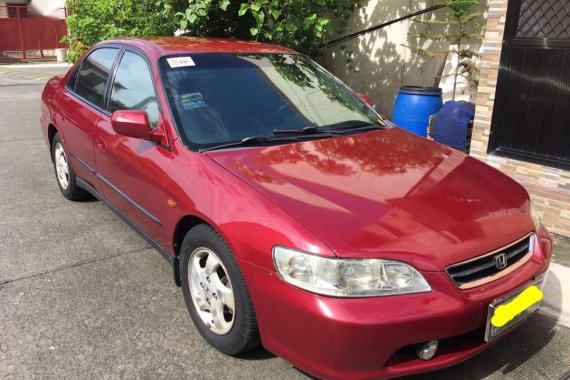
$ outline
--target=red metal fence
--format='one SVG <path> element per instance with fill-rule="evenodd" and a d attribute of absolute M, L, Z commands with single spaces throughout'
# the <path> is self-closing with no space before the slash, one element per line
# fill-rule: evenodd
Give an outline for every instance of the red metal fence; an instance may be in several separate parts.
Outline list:
<path fill-rule="evenodd" d="M 60 43 L 61 38 L 67 34 L 67 30 L 65 19 L 67 13 L 65 9 L 60 9 L 53 15 L 47 16 L 39 15 L 33 8 L 26 6 L 0 6 L 0 61 L 6 61 L 56 58 L 55 48 L 68 48 L 66 44 Z"/>

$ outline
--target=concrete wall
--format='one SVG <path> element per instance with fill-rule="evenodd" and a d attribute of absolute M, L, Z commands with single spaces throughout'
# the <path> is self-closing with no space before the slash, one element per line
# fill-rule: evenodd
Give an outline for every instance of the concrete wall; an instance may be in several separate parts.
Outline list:
<path fill-rule="evenodd" d="M 64 19 L 65 17 L 65 13 L 62 8 L 65 8 L 65 0 L 0 0 L 0 7 L 6 6 L 7 3 L 14 5 L 19 5 L 23 6 L 28 5 L 32 7 L 35 10 L 34 15 L 52 16 L 57 18 Z"/>
<path fill-rule="evenodd" d="M 65 0 L 31 0 L 31 6 L 37 10 L 41 15 L 47 16 L 51 16 L 63 19 L 66 16 L 62 10 L 65 6 Z"/>
<path fill-rule="evenodd" d="M 414 54 L 401 44 L 416 44 L 417 39 L 407 33 L 427 32 L 435 27 L 417 24 L 408 19 L 346 42 L 346 49 L 343 53 L 338 45 L 326 51 L 322 61 L 325 66 L 354 89 L 370 96 L 379 112 L 390 118 L 399 87 L 403 85 L 433 85 L 438 60 L 434 58 L 424 58 Z M 440 2 L 432 0 L 369 0 L 350 19 L 346 34 L 368 28 L 429 7 Z M 424 45 L 435 50 L 447 50 L 450 46 L 442 41 Z M 447 11 L 442 9 L 425 15 L 422 17 L 444 19 Z M 446 99 L 450 98 L 451 84 L 449 79 L 441 83 Z M 463 99 L 475 101 L 474 90 Z M 346 64 L 347 52 L 353 52 L 351 62 Z M 445 73 L 449 73 L 453 67 L 448 59 Z M 475 43 L 470 45 L 478 50 L 480 43 Z M 431 31 L 437 33 L 442 31 L 441 27 Z M 486 1 L 481 1 L 482 5 L 486 7 Z"/>

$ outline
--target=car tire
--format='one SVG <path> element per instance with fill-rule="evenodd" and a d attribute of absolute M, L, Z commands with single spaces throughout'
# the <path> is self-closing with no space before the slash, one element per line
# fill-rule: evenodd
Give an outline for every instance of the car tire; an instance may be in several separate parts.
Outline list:
<path fill-rule="evenodd" d="M 86 198 L 88 194 L 85 190 L 77 186 L 76 181 L 76 177 L 72 167 L 69 163 L 69 158 L 59 134 L 56 134 L 53 139 L 52 146 L 52 152 L 51 152 L 54 165 L 54 169 L 59 189 L 64 197 L 70 200 L 81 200 Z"/>
<path fill-rule="evenodd" d="M 210 226 L 202 224 L 191 229 L 184 238 L 181 248 L 180 261 L 180 275 L 184 298 L 190 315 L 198 331 L 209 344 L 218 350 L 228 355 L 237 355 L 257 347 L 260 343 L 257 321 L 253 305 L 245 281 L 234 256 L 229 246 L 219 234 Z M 234 296 L 229 295 L 230 290 Z"/>

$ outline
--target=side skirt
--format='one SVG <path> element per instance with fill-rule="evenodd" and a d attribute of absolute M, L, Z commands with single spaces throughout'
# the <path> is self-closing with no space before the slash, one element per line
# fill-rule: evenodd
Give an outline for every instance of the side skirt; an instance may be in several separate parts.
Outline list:
<path fill-rule="evenodd" d="M 180 287 L 181 283 L 179 275 L 179 259 L 168 254 L 168 252 L 161 247 L 158 243 L 139 227 L 125 216 L 115 207 L 110 203 L 88 183 L 79 177 L 76 177 L 76 182 L 78 186 L 86 190 L 106 206 L 142 237 L 168 261 L 173 270 L 174 280 L 177 286 Z"/>

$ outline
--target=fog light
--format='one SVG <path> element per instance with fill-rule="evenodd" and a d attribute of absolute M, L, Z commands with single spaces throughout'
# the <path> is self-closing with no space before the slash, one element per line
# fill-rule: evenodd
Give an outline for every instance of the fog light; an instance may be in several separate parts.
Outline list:
<path fill-rule="evenodd" d="M 421 344 L 416 347 L 416 352 L 418 357 L 422 360 L 429 360 L 433 358 L 437 350 L 438 346 L 438 340 L 433 340 L 428 342 Z"/>

